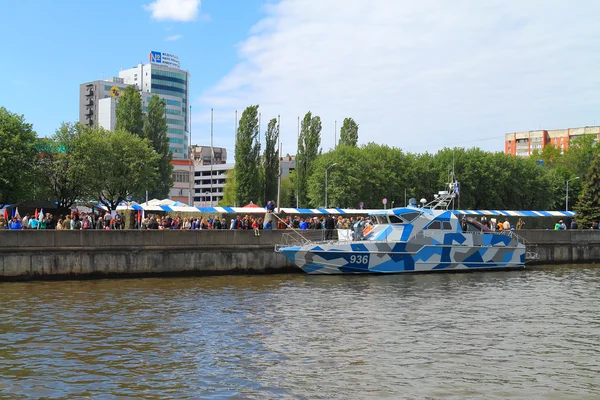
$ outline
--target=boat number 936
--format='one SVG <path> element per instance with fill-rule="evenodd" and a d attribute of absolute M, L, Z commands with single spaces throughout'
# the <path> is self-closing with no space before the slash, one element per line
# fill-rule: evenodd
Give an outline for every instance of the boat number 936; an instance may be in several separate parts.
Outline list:
<path fill-rule="evenodd" d="M 349 260 L 351 264 L 368 264 L 369 262 L 369 256 L 367 255 L 351 255 Z"/>

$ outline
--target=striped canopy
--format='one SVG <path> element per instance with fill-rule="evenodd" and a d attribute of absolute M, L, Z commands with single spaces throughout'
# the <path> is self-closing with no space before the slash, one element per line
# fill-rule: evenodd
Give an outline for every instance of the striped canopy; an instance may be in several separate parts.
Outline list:
<path fill-rule="evenodd" d="M 147 205 L 144 203 L 141 204 L 119 205 L 116 210 L 124 210 L 128 209 L 137 210 L 189 213 L 191 212 L 198 213 L 221 214 L 225 213 L 240 214 L 263 214 L 267 211 L 261 207 L 252 208 L 238 207 L 223 207 L 219 206 L 211 207 L 195 207 L 184 205 Z M 452 212 L 457 215 L 494 216 L 517 217 L 573 217 L 576 213 L 573 211 L 540 211 L 518 210 L 455 210 Z M 310 209 L 308 208 L 280 208 L 279 211 L 288 214 L 315 215 L 366 215 L 372 212 L 381 210 L 369 209 L 359 209 L 323 208 Z"/>

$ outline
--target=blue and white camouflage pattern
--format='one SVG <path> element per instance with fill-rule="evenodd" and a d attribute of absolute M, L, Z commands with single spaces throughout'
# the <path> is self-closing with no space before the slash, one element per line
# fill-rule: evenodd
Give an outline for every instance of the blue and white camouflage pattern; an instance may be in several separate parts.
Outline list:
<path fill-rule="evenodd" d="M 451 211 L 407 207 L 390 210 L 379 210 L 371 213 L 373 217 L 387 220 L 393 216 L 399 217 L 400 223 L 384 223 L 376 225 L 362 240 L 346 241 L 333 241 L 293 246 L 283 246 L 276 249 L 306 272 L 312 274 L 327 274 L 396 273 L 434 271 L 523 268 L 525 263 L 526 246 L 513 231 L 491 232 L 483 232 L 477 231 L 463 232 L 455 213 Z M 433 229 L 438 226 L 442 229 Z"/>

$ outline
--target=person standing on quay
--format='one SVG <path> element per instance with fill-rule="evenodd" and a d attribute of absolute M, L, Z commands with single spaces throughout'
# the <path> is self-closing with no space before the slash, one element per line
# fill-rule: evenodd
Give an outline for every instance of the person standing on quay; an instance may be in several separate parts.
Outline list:
<path fill-rule="evenodd" d="M 325 226 L 326 230 L 325 237 L 326 240 L 331 240 L 333 235 L 333 231 L 335 228 L 335 221 L 332 215 L 330 215 L 332 214 L 328 215 L 325 222 Z"/>

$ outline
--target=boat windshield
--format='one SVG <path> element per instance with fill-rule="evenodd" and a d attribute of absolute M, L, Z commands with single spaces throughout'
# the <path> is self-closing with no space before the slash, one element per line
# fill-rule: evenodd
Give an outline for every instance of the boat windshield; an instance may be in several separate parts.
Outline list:
<path fill-rule="evenodd" d="M 377 215 L 373 216 L 375 217 L 377 224 L 388 224 L 389 222 L 386 215 Z"/>
<path fill-rule="evenodd" d="M 381 215 L 377 214 L 378 215 L 372 215 L 372 219 L 373 219 L 379 224 L 404 224 L 409 223 L 416 219 L 421 213 L 419 212 L 410 212 L 397 215 L 389 215 L 385 214 Z"/>

